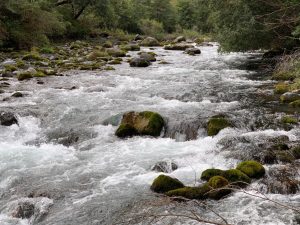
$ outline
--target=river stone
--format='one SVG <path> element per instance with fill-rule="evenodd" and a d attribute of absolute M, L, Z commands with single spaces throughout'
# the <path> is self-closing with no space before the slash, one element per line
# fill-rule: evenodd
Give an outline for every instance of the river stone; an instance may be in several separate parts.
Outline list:
<path fill-rule="evenodd" d="M 208 194 L 206 194 L 212 190 L 212 189 L 208 184 L 208 183 L 205 184 L 199 187 L 184 187 L 173 190 L 166 192 L 166 195 L 170 197 L 181 197 L 189 199 L 203 200 L 208 198 Z"/>
<path fill-rule="evenodd" d="M 15 92 L 14 95 L 13 93 L 11 97 L 20 98 L 18 97 L 23 97 L 23 94 L 20 92 Z"/>
<path fill-rule="evenodd" d="M 210 179 L 208 182 L 209 186 L 214 190 L 212 190 L 208 193 L 208 197 L 215 200 L 218 200 L 226 196 L 231 193 L 231 188 L 230 190 L 227 186 L 229 185 L 229 181 L 225 178 L 221 176 L 215 176 L 211 178 Z"/>
<path fill-rule="evenodd" d="M 237 169 L 241 171 L 249 177 L 258 179 L 264 176 L 265 174 L 265 170 L 263 166 L 258 162 L 254 161 L 243 161 L 245 162 L 241 162 L 237 167 Z"/>
<path fill-rule="evenodd" d="M 166 173 L 170 173 L 177 169 L 178 169 L 178 167 L 174 162 L 168 161 L 159 161 L 161 162 L 157 162 L 154 166 L 152 166 L 151 170 L 153 171 Z"/>
<path fill-rule="evenodd" d="M 176 43 L 182 42 L 186 41 L 186 38 L 184 36 L 180 36 L 178 37 L 173 41 Z"/>
<path fill-rule="evenodd" d="M 291 92 L 287 92 L 280 96 L 280 100 L 285 103 L 288 103 L 293 102 L 299 100 L 300 100 L 300 95 L 296 93 Z"/>
<path fill-rule="evenodd" d="M 212 136 L 216 135 L 223 129 L 231 126 L 231 123 L 223 116 L 213 116 L 208 122 L 207 126 L 207 130 L 208 136 Z"/>
<path fill-rule="evenodd" d="M 187 48 L 185 51 L 186 54 L 192 55 L 201 54 L 201 50 L 197 48 L 193 48 L 195 47 L 191 48 Z"/>
<path fill-rule="evenodd" d="M 184 51 L 189 48 L 193 48 L 193 45 L 183 44 L 174 44 L 172 45 L 168 45 L 164 46 L 164 49 L 167 50 L 173 50 Z"/>
<path fill-rule="evenodd" d="M 110 56 L 117 57 L 125 57 L 126 55 L 126 54 L 123 50 L 116 48 L 110 48 L 106 49 L 106 51 Z"/>
<path fill-rule="evenodd" d="M 10 126 L 14 124 L 18 124 L 18 122 L 16 118 L 13 113 L 9 112 L 0 112 L 0 124 L 4 126 Z"/>
<path fill-rule="evenodd" d="M 151 62 L 146 59 L 142 58 L 136 58 L 138 57 L 131 59 L 130 62 L 130 66 L 133 67 L 147 67 L 151 65 Z"/>
<path fill-rule="evenodd" d="M 160 175 L 154 180 L 150 188 L 153 191 L 159 193 L 165 193 L 169 191 L 177 189 L 182 188 L 184 187 L 183 183 L 178 180 L 178 179 L 163 175 Z"/>
<path fill-rule="evenodd" d="M 140 58 L 141 58 L 151 62 L 155 62 L 156 61 L 156 57 L 155 59 L 156 54 L 151 52 L 141 52 L 140 54 L 139 52 Z"/>
<path fill-rule="evenodd" d="M 20 202 L 15 210 L 12 215 L 13 217 L 17 218 L 28 219 L 34 215 L 34 212 L 35 208 L 34 204 L 33 204 L 29 202 Z"/>
<path fill-rule="evenodd" d="M 138 135 L 148 135 L 156 137 L 159 136 L 164 126 L 164 121 L 162 117 L 157 113 L 148 111 L 143 111 L 145 112 L 129 112 L 124 114 L 120 125 L 115 134 L 119 137 L 123 138 Z"/>
<path fill-rule="evenodd" d="M 144 46 L 152 47 L 156 46 L 160 46 L 160 44 L 157 39 L 156 39 L 152 37 L 149 37 L 145 38 L 143 41 L 142 39 L 141 45 Z"/>

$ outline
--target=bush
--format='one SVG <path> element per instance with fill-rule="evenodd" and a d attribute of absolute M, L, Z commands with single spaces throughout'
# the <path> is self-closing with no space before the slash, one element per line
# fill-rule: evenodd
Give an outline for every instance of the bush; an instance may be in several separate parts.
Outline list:
<path fill-rule="evenodd" d="M 155 20 L 148 19 L 144 19 L 140 21 L 139 26 L 140 29 L 145 35 L 154 37 L 158 39 L 162 39 L 164 35 L 164 29 L 162 23 L 159 22 Z"/>

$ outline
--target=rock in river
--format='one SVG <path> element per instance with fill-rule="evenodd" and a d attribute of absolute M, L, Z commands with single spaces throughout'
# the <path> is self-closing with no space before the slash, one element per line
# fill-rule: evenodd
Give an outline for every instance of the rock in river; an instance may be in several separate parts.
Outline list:
<path fill-rule="evenodd" d="M 14 124 L 18 124 L 18 122 L 16 118 L 13 113 L 9 112 L 0 112 L 0 124 L 4 126 L 10 126 Z"/>

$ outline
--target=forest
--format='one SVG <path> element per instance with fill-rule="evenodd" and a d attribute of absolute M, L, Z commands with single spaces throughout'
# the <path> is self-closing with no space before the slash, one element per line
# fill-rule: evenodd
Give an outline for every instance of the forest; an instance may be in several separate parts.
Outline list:
<path fill-rule="evenodd" d="M 143 34 L 153 36 L 160 39 L 167 38 L 169 33 L 183 33 L 207 35 L 220 43 L 224 51 L 242 51 L 259 49 L 282 48 L 290 49 L 298 44 L 300 35 L 299 16 L 300 3 L 296 0 L 255 0 L 251 1 L 243 0 L 117 0 L 8 0 L 0 2 L 0 46 L 5 47 L 12 47 L 22 49 L 37 46 L 47 45 L 51 42 L 63 39 L 83 39 L 91 37 L 95 37 L 105 31 L 116 31 L 120 33 Z"/>

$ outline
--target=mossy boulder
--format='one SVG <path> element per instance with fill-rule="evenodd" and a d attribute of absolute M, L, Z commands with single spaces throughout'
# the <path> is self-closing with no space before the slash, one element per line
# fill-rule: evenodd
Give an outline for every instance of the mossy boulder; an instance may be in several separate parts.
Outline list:
<path fill-rule="evenodd" d="M 20 81 L 26 80 L 30 79 L 34 77 L 34 74 L 32 72 L 26 71 L 25 72 L 21 72 L 17 75 L 17 79 Z"/>
<path fill-rule="evenodd" d="M 143 41 L 142 39 L 141 46 L 145 46 L 150 47 L 160 46 L 160 44 L 158 40 L 152 37 L 149 37 L 145 38 Z"/>
<path fill-rule="evenodd" d="M 168 45 L 164 46 L 164 49 L 167 50 L 171 50 L 184 51 L 189 48 L 193 48 L 193 45 L 183 44 L 170 44 L 172 45 Z"/>
<path fill-rule="evenodd" d="M 222 129 L 229 127 L 231 127 L 231 124 L 225 117 L 221 116 L 214 116 L 208 121 L 207 128 L 207 132 L 209 136 L 213 136 L 218 134 Z"/>
<path fill-rule="evenodd" d="M 184 42 L 186 41 L 186 38 L 183 36 L 178 36 L 174 41 L 175 43 Z"/>
<path fill-rule="evenodd" d="M 123 138 L 125 137 L 129 137 L 135 135 L 148 135 L 156 137 L 159 136 L 164 126 L 164 121 L 162 117 L 157 113 L 148 111 L 143 111 L 145 112 L 129 112 L 124 114 L 120 125 L 115 134 L 119 137 Z"/>
<path fill-rule="evenodd" d="M 141 58 L 151 62 L 155 62 L 156 60 L 155 55 L 156 57 L 156 54 L 152 52 L 141 52 L 139 53 L 140 57 Z"/>
<path fill-rule="evenodd" d="M 280 97 L 281 102 L 286 103 L 290 103 L 295 101 L 300 100 L 300 95 L 296 93 L 290 92 L 286 92 L 288 93 L 285 93 L 282 95 Z"/>
<path fill-rule="evenodd" d="M 248 185 L 246 184 L 250 184 L 251 180 L 248 176 L 239 170 L 235 169 L 231 169 L 223 172 L 222 176 L 227 179 L 231 184 L 232 182 L 234 186 L 235 185 L 242 187 Z"/>
<path fill-rule="evenodd" d="M 137 44 L 126 44 L 128 45 L 124 45 L 120 47 L 122 50 L 127 51 L 140 51 L 140 46 Z"/>
<path fill-rule="evenodd" d="M 117 136 L 121 138 L 130 137 L 137 135 L 138 135 L 138 132 L 132 125 L 128 124 L 124 123 L 126 124 L 121 124 L 117 130 L 116 133 Z"/>
<path fill-rule="evenodd" d="M 109 71 L 115 70 L 115 68 L 111 66 L 106 66 L 104 69 L 104 70 Z"/>
<path fill-rule="evenodd" d="M 208 197 L 207 193 L 213 189 L 207 184 L 205 184 L 199 187 L 185 187 L 173 190 L 167 192 L 166 195 L 170 197 L 181 197 L 189 199 L 205 200 L 204 199 L 208 198 Z"/>
<path fill-rule="evenodd" d="M 264 176 L 265 174 L 265 170 L 263 166 L 259 162 L 255 161 L 245 161 L 238 164 L 237 169 L 241 171 L 249 177 L 258 179 Z"/>
<path fill-rule="evenodd" d="M 202 172 L 201 177 L 202 180 L 209 181 L 212 177 L 217 176 L 221 176 L 223 174 L 223 170 L 217 169 L 211 168 L 213 169 L 208 169 Z"/>
<path fill-rule="evenodd" d="M 138 57 L 131 59 L 129 63 L 131 67 L 147 67 L 151 65 L 151 62 L 149 60 L 142 58 L 136 58 Z"/>
<path fill-rule="evenodd" d="M 116 48 L 109 48 L 107 49 L 106 50 L 107 54 L 114 57 L 124 57 L 126 56 L 126 52 L 120 49 Z"/>
<path fill-rule="evenodd" d="M 288 84 L 284 83 L 279 83 L 275 85 L 274 93 L 277 94 L 283 94 L 289 91 L 289 87 Z"/>
<path fill-rule="evenodd" d="M 95 60 L 99 58 L 106 57 L 108 57 L 109 56 L 107 52 L 99 50 L 94 50 L 94 51 L 90 53 L 87 57 L 88 60 Z"/>
<path fill-rule="evenodd" d="M 285 124 L 297 124 L 298 122 L 298 120 L 294 117 L 289 116 L 285 116 L 281 118 L 281 122 Z"/>
<path fill-rule="evenodd" d="M 228 187 L 227 186 L 229 185 L 229 181 L 225 178 L 221 176 L 215 176 L 211 178 L 210 179 L 208 183 L 209 185 L 212 189 L 208 194 L 208 197 L 212 199 L 218 200 L 226 196 L 231 193 L 231 189 Z"/>
<path fill-rule="evenodd" d="M 184 184 L 178 180 L 179 179 L 173 178 L 165 175 L 161 175 L 157 177 L 153 182 L 150 189 L 155 192 L 160 193 L 165 193 L 169 191 L 181 188 L 185 187 L 184 186 Z"/>
<path fill-rule="evenodd" d="M 300 100 L 295 100 L 297 101 L 294 101 L 290 103 L 289 104 L 290 107 L 296 108 L 300 108 Z"/>

